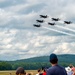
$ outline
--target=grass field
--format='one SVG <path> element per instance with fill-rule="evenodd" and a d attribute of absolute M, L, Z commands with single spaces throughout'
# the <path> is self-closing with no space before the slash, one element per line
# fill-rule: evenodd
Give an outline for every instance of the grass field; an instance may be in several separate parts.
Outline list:
<path fill-rule="evenodd" d="M 15 72 L 17 71 L 0 71 L 0 75 L 10 75 L 11 72 L 11 75 L 16 75 Z M 26 73 L 32 73 L 30 74 L 35 75 L 37 72 L 37 70 L 26 70 Z"/>

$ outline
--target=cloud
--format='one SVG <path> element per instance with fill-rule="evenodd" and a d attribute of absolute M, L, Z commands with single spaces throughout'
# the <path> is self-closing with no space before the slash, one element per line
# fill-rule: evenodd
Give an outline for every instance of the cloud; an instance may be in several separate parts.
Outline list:
<path fill-rule="evenodd" d="M 58 0 L 39 0 L 0 0 L 0 60 L 14 60 L 27 58 L 39 56 L 49 55 L 50 53 L 63 54 L 73 54 L 75 53 L 74 48 L 75 50 L 75 42 L 74 44 L 75 39 L 74 39 L 75 37 L 71 35 L 75 35 L 75 32 L 73 32 L 75 29 L 75 10 L 74 12 L 75 1 L 73 0 L 67 0 L 69 1 L 62 0 L 58 1 Z M 40 24 L 36 22 L 36 19 L 42 19 L 44 18 L 40 18 L 40 14 L 46 15 L 50 16 L 46 19 L 44 19 L 45 23 L 42 23 L 40 28 L 33 27 L 33 24 Z M 48 22 L 55 22 L 51 20 L 52 17 L 59 18 L 60 18 L 60 21 L 56 22 L 55 21 L 56 25 L 54 26 L 50 26 L 49 27 Z M 68 20 L 67 21 L 71 20 L 74 23 L 69 25 L 64 24 L 64 20 Z M 70 35 L 68 35 L 63 33 L 64 32 L 70 34 L 72 34 Z M 49 28 L 47 29 L 43 28 L 45 27 Z M 50 28 L 52 29 L 54 30 L 50 30 Z M 55 32 L 58 31 L 60 32 Z M 61 32 L 62 31 L 62 34 Z"/>
<path fill-rule="evenodd" d="M 54 53 L 61 54 L 68 54 L 66 53 L 71 54 L 75 54 L 73 53 L 75 50 L 74 49 L 75 43 L 69 43 L 63 42 L 65 43 L 62 43 L 58 46 L 54 52 Z M 61 51 L 61 52 L 60 53 L 60 51 Z"/>

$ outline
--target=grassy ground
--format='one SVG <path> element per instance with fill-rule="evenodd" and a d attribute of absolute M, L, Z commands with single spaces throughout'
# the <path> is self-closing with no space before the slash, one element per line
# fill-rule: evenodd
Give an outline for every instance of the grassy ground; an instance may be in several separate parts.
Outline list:
<path fill-rule="evenodd" d="M 11 75 L 16 75 L 15 72 L 17 71 L 0 71 L 0 75 L 10 75 L 11 72 Z M 26 70 L 26 73 L 32 73 L 30 74 L 34 75 L 38 72 L 35 70 Z"/>

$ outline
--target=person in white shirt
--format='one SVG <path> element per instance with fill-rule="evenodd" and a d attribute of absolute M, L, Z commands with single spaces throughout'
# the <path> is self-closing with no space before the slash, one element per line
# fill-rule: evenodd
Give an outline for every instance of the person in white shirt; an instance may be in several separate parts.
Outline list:
<path fill-rule="evenodd" d="M 73 72 L 70 67 L 67 67 L 65 68 L 67 72 L 67 75 L 73 75 Z"/>

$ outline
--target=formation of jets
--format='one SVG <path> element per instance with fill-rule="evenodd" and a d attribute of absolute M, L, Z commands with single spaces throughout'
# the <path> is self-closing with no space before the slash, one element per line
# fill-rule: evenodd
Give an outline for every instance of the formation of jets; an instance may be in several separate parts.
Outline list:
<path fill-rule="evenodd" d="M 39 15 L 41 19 L 42 18 L 48 18 L 50 16 L 44 15 Z M 42 20 L 37 19 L 36 22 L 38 23 L 42 23 L 46 21 Z M 61 19 L 57 18 L 51 18 L 53 22 L 54 21 L 59 21 Z M 64 21 L 64 24 L 71 24 L 73 22 L 69 21 Z M 48 25 L 49 25 L 53 26 L 57 24 L 49 22 L 48 21 Z M 39 24 L 35 24 L 32 26 L 37 27 L 41 27 L 41 25 Z"/>

